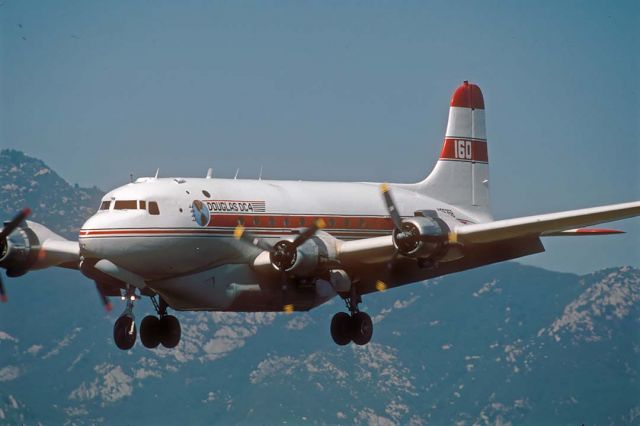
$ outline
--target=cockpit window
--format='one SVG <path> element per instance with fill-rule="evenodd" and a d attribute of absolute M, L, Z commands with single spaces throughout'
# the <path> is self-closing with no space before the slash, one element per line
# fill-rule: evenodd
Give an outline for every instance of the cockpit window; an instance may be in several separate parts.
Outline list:
<path fill-rule="evenodd" d="M 99 210 L 109 210 L 110 206 L 110 201 L 106 200 L 108 201 L 102 201 L 101 205 L 100 206 Z"/>
<path fill-rule="evenodd" d="M 115 202 L 114 209 L 117 210 L 137 209 L 137 200 L 116 200 Z"/>
<path fill-rule="evenodd" d="M 140 200 L 139 203 L 139 208 L 143 210 L 146 210 L 146 201 L 142 200 Z"/>
<path fill-rule="evenodd" d="M 150 201 L 148 204 L 148 210 L 149 214 L 154 215 L 158 215 L 160 214 L 159 209 L 157 202 L 153 201 Z"/>

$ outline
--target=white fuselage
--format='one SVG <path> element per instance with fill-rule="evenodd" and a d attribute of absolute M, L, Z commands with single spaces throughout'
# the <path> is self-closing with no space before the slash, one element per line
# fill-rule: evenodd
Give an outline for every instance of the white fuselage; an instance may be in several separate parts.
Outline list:
<path fill-rule="evenodd" d="M 148 280 L 159 280 L 205 270 L 226 264 L 247 263 L 260 252 L 257 248 L 232 238 L 234 229 L 240 222 L 258 238 L 280 239 L 292 236 L 296 230 L 310 225 L 315 218 L 323 218 L 326 223 L 325 231 L 337 238 L 344 240 L 365 238 L 390 234 L 393 228 L 376 183 L 356 183 L 180 178 L 143 178 L 107 193 L 102 201 L 111 202 L 108 209 L 100 210 L 82 226 L 79 237 L 81 254 L 84 258 L 106 259 Z M 470 217 L 468 213 L 414 191 L 413 185 L 393 185 L 393 193 L 402 216 L 412 216 L 416 210 L 437 210 L 440 216 L 452 225 L 479 222 L 478 218 Z M 117 201 L 137 201 L 136 208 L 119 208 Z M 159 214 L 150 214 L 150 202 L 157 202 Z M 199 205 L 206 206 L 207 211 L 192 211 Z M 139 201 L 144 201 L 144 208 L 139 208 Z"/>

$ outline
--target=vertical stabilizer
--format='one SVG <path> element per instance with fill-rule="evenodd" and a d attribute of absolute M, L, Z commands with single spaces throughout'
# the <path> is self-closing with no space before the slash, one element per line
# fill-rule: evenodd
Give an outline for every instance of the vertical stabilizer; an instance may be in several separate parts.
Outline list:
<path fill-rule="evenodd" d="M 466 81 L 455 90 L 451 99 L 448 123 L 440 157 L 434 169 L 426 179 L 418 184 L 419 191 L 434 198 L 458 207 L 483 220 L 490 220 L 489 176 L 488 155 L 485 122 L 485 108 L 482 92 L 478 86 Z"/>

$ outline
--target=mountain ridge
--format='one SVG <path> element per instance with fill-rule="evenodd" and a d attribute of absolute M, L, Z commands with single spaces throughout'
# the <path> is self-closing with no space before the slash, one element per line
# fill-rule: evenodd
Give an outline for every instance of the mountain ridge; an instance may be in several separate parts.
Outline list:
<path fill-rule="evenodd" d="M 58 269 L 38 271 L 7 281 L 11 302 L 0 307 L 0 423 L 136 424 L 215 423 L 230 424 L 444 424 L 637 424 L 640 420 L 640 385 L 638 381 L 640 349 L 640 268 L 614 267 L 583 275 L 561 273 L 509 262 L 466 271 L 364 297 L 364 306 L 377 325 L 370 345 L 335 347 L 327 331 L 331 315 L 344 307 L 336 299 L 306 314 L 259 313 L 177 312 L 183 325 L 183 340 L 175 350 L 143 348 L 139 343 L 129 352 L 118 351 L 111 339 L 111 326 L 123 307 L 118 300 L 113 313 L 104 313 L 92 283 L 78 272 Z M 57 232 L 71 232 L 97 208 L 98 202 L 55 180 L 39 180 L 39 176 L 58 176 L 52 171 L 35 176 L 45 163 L 0 152 L 0 188 L 10 184 L 19 185 L 19 196 L 2 200 L 5 211 L 15 211 L 27 197 L 59 190 L 79 197 L 76 204 L 68 202 L 53 209 L 41 208 L 39 221 L 46 222 Z M 136 304 L 136 321 L 154 309 L 145 299 Z M 23 165 L 10 176 L 9 157 Z M 38 183 L 30 193 L 32 179 Z"/>

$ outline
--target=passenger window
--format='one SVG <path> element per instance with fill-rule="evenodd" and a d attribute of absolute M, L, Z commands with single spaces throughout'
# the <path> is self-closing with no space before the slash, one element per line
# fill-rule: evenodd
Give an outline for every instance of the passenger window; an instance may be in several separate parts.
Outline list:
<path fill-rule="evenodd" d="M 349 218 L 345 218 L 344 221 L 344 226 L 345 228 L 349 228 L 350 222 Z"/>
<path fill-rule="evenodd" d="M 258 217 L 254 217 L 253 220 L 253 224 L 257 226 L 258 225 L 260 224 L 260 218 Z"/>
<path fill-rule="evenodd" d="M 139 203 L 139 208 L 145 210 L 146 210 L 146 201 L 142 200 L 140 200 Z"/>
<path fill-rule="evenodd" d="M 135 200 L 116 200 L 115 202 L 114 209 L 119 210 L 137 209 L 137 201 Z"/>
<path fill-rule="evenodd" d="M 283 225 L 284 227 L 288 227 L 289 226 L 289 222 L 288 218 L 285 217 L 283 220 Z"/>
<path fill-rule="evenodd" d="M 304 217 L 300 217 L 299 220 L 299 226 L 304 227 L 305 225 L 305 219 Z"/>
<path fill-rule="evenodd" d="M 244 218 L 243 217 L 239 217 L 238 220 L 238 225 L 242 225 L 243 226 L 245 222 Z"/>
<path fill-rule="evenodd" d="M 331 218 L 329 218 L 328 221 L 329 226 L 333 228 L 335 225 L 335 219 Z"/>
<path fill-rule="evenodd" d="M 148 204 L 148 208 L 149 214 L 154 215 L 158 215 L 160 214 L 159 209 L 157 202 L 153 201 L 150 201 Z"/>
<path fill-rule="evenodd" d="M 110 206 L 110 201 L 103 201 L 100 206 L 99 210 L 109 210 Z"/>

